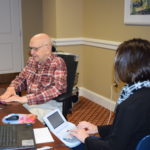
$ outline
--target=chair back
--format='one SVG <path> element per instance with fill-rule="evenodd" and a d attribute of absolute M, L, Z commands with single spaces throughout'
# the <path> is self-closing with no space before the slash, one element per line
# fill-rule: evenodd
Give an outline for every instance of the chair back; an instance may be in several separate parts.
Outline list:
<path fill-rule="evenodd" d="M 64 62 L 65 61 L 67 69 L 67 93 L 71 93 L 73 90 L 74 85 L 75 81 L 76 74 L 78 62 L 78 56 L 70 53 L 57 52 L 54 54 L 62 58 L 63 58 Z"/>
<path fill-rule="evenodd" d="M 138 146 L 137 144 L 136 150 L 150 150 L 150 135 L 148 135 L 144 137 L 138 142 Z"/>

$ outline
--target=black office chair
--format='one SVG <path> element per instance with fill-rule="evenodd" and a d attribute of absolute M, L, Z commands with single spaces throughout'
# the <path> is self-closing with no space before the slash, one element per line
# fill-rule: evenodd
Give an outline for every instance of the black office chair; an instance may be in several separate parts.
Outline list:
<path fill-rule="evenodd" d="M 139 141 L 137 146 L 135 150 L 150 150 L 150 135 L 147 135 L 144 137 Z"/>
<path fill-rule="evenodd" d="M 77 56 L 72 54 L 60 52 L 56 52 L 55 54 L 60 57 L 63 58 L 66 64 L 67 68 L 67 92 L 62 94 L 55 98 L 53 99 L 56 100 L 58 102 L 62 102 L 63 104 L 62 112 L 65 118 L 67 119 L 67 114 L 72 112 L 72 103 L 76 101 L 77 101 L 78 97 L 78 91 L 76 91 L 76 96 L 75 93 L 73 91 L 74 86 L 76 77 L 77 66 L 78 64 Z"/>

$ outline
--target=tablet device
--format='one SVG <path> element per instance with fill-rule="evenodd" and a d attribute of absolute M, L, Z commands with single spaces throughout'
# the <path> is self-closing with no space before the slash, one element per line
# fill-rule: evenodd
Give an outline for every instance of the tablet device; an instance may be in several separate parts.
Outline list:
<path fill-rule="evenodd" d="M 43 119 L 46 124 L 52 133 L 56 136 L 67 146 L 71 148 L 78 146 L 81 142 L 75 137 L 70 135 L 69 132 L 72 129 L 77 127 L 72 123 L 67 121 L 60 111 L 59 109 L 54 109 L 56 110 L 52 111 L 45 116 L 44 117 Z"/>

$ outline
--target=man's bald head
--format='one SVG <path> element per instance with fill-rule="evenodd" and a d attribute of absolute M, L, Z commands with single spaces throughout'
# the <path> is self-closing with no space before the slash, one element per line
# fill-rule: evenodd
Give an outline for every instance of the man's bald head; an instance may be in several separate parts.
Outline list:
<path fill-rule="evenodd" d="M 39 43 L 40 44 L 47 44 L 52 45 L 52 41 L 48 34 L 42 33 L 40 33 L 35 35 L 31 38 L 30 42 L 35 42 L 35 41 Z"/>
<path fill-rule="evenodd" d="M 29 45 L 31 50 L 31 54 L 35 59 L 36 61 L 41 62 L 46 60 L 52 53 L 52 41 L 50 37 L 48 37 L 50 36 L 44 33 L 40 33 L 35 35 L 31 38 Z"/>

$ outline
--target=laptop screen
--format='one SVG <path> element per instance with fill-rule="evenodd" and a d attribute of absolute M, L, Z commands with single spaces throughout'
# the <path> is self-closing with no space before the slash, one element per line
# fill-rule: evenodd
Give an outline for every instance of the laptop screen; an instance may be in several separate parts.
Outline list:
<path fill-rule="evenodd" d="M 63 122 L 64 124 L 64 121 L 58 112 L 56 112 L 54 113 L 48 117 L 49 122 L 50 122 L 54 129 L 61 125 Z"/>

